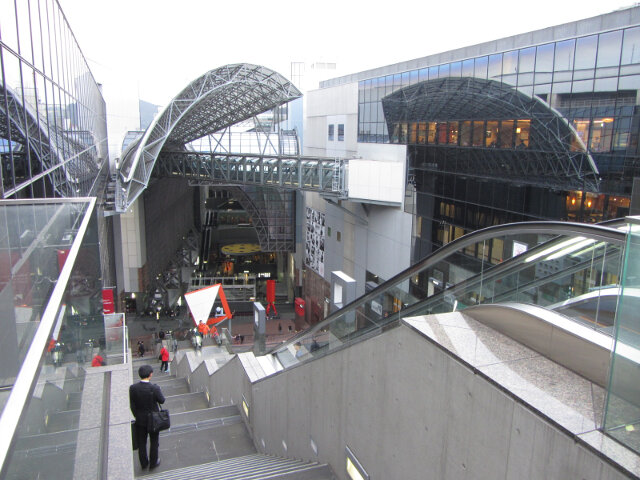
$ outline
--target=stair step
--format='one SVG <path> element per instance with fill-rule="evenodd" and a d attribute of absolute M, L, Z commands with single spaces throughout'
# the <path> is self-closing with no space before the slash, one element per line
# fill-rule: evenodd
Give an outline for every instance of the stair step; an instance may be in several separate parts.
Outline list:
<path fill-rule="evenodd" d="M 185 424 L 181 423 L 174 423 L 173 418 L 171 428 L 161 433 L 162 436 L 167 436 L 173 434 L 180 434 L 193 431 L 209 429 L 217 427 L 222 427 L 235 424 L 242 423 L 242 417 L 238 414 L 237 416 L 206 419 L 195 422 Z"/>
<path fill-rule="evenodd" d="M 62 411 L 48 414 L 45 420 L 45 428 L 48 433 L 60 432 L 66 430 L 77 430 L 79 426 L 80 410 L 69 410 L 67 411 Z"/>
<path fill-rule="evenodd" d="M 234 404 L 229 406 L 224 406 L 214 407 L 171 414 L 171 421 L 172 425 L 183 425 L 208 421 L 213 419 L 228 418 L 239 416 L 239 410 Z"/>
<path fill-rule="evenodd" d="M 160 441 L 159 456 L 163 463 L 154 474 L 176 469 L 191 467 L 195 465 L 221 459 L 227 459 L 256 453 L 255 447 L 246 427 L 240 417 L 230 419 L 225 418 L 222 425 L 201 424 L 175 428 L 160 434 Z M 139 469 L 138 452 L 132 452 L 133 459 L 136 470 L 136 476 L 148 473 Z"/>
<path fill-rule="evenodd" d="M 165 403 L 161 406 L 173 413 L 177 413 L 208 408 L 209 406 L 208 400 L 204 392 L 194 392 L 192 393 L 187 393 L 169 396 L 165 396 Z"/>
<path fill-rule="evenodd" d="M 70 410 L 79 410 L 81 405 L 82 393 L 83 392 L 72 392 L 68 394 L 67 404 L 67 408 Z"/>
<path fill-rule="evenodd" d="M 144 480 L 254 480 L 274 478 L 306 479 L 333 479 L 334 477 L 328 467 L 317 463 L 281 458 L 260 454 L 253 454 L 219 461 L 156 473 L 144 476 Z M 301 476 L 306 472 L 314 472 L 324 474 L 320 476 Z"/>

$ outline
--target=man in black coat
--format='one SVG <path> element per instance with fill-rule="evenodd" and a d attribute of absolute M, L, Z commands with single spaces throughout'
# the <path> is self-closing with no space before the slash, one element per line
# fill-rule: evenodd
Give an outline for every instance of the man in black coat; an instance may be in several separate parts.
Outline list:
<path fill-rule="evenodd" d="M 130 408 L 135 418 L 135 430 L 137 438 L 138 450 L 141 467 L 144 469 L 148 466 L 152 469 L 156 467 L 161 463 L 158 457 L 159 437 L 159 432 L 153 433 L 147 431 L 147 417 L 150 412 L 159 410 L 158 404 L 164 403 L 165 399 L 159 386 L 150 382 L 153 372 L 153 368 L 149 365 L 144 365 L 139 368 L 138 373 L 141 379 L 138 383 L 131 385 L 129 390 L 130 402 Z M 147 434 L 150 439 L 150 446 L 149 457 L 147 457 L 146 442 L 147 444 Z"/>

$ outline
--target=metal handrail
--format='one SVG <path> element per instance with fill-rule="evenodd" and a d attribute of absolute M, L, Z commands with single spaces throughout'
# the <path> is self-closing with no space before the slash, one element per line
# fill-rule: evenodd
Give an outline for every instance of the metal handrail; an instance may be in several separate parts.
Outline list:
<path fill-rule="evenodd" d="M 621 246 L 625 243 L 626 233 L 606 226 L 555 221 L 533 221 L 492 226 L 469 233 L 445 245 L 431 255 L 411 266 L 364 295 L 356 299 L 341 309 L 329 315 L 326 319 L 307 330 L 302 332 L 267 352 L 270 355 L 286 349 L 299 340 L 325 328 L 334 321 L 355 310 L 362 305 L 381 296 L 418 273 L 435 265 L 439 262 L 467 247 L 481 241 L 507 235 L 530 234 L 547 234 L 559 236 L 581 236 L 599 241 L 604 241 Z"/>

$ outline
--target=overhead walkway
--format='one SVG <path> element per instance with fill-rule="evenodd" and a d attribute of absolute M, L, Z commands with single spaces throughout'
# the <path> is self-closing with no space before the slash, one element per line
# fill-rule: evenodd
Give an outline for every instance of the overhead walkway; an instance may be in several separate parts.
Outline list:
<path fill-rule="evenodd" d="M 184 177 L 197 184 L 225 184 L 276 187 L 294 189 L 310 189 L 339 195 L 344 193 L 344 166 L 342 161 L 331 158 L 308 158 L 299 155 L 299 147 L 295 131 L 279 131 L 277 151 L 253 153 L 245 152 L 218 152 L 213 146 L 210 152 L 194 151 L 191 142 L 215 133 L 274 109 L 301 96 L 300 92 L 288 81 L 278 73 L 262 66 L 247 64 L 233 64 L 212 70 L 192 82 L 170 102 L 168 106 L 157 116 L 147 130 L 123 151 L 118 174 L 112 183 L 114 213 L 124 213 L 147 186 L 155 169 L 157 175 Z"/>

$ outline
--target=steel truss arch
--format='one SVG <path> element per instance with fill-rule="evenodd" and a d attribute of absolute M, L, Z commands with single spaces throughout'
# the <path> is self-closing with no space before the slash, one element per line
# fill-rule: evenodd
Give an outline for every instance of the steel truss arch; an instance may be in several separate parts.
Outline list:
<path fill-rule="evenodd" d="M 252 220 L 253 227 L 255 228 L 262 252 L 291 252 L 295 250 L 295 192 L 262 186 L 218 185 L 213 185 L 212 188 L 225 189 L 240 203 L 244 210 L 248 212 Z"/>
<path fill-rule="evenodd" d="M 120 199 L 116 204 L 116 211 L 125 211 L 147 186 L 153 169 L 161 151 L 166 144 L 180 147 L 193 140 L 203 137 L 272 109 L 301 96 L 300 91 L 280 74 L 263 66 L 248 64 L 231 64 L 209 71 L 191 83 L 171 101 L 167 107 L 156 117 L 135 147 L 131 148 L 123 154 L 119 175 L 122 191 Z"/>
<path fill-rule="evenodd" d="M 599 190 L 599 172 L 589 152 L 573 127 L 560 113 L 535 96 L 531 97 L 513 87 L 494 80 L 446 77 L 422 82 L 399 90 L 383 98 L 382 104 L 389 132 L 393 132 L 394 124 L 409 122 L 434 122 L 480 120 L 530 120 L 530 145 L 526 148 L 465 147 L 456 145 L 425 145 L 427 152 L 431 151 L 434 157 L 456 157 L 455 171 L 483 178 L 502 178 L 524 184 L 551 186 L 555 188 Z M 442 161 L 433 162 L 428 159 L 424 163 L 440 170 L 445 169 Z"/>

